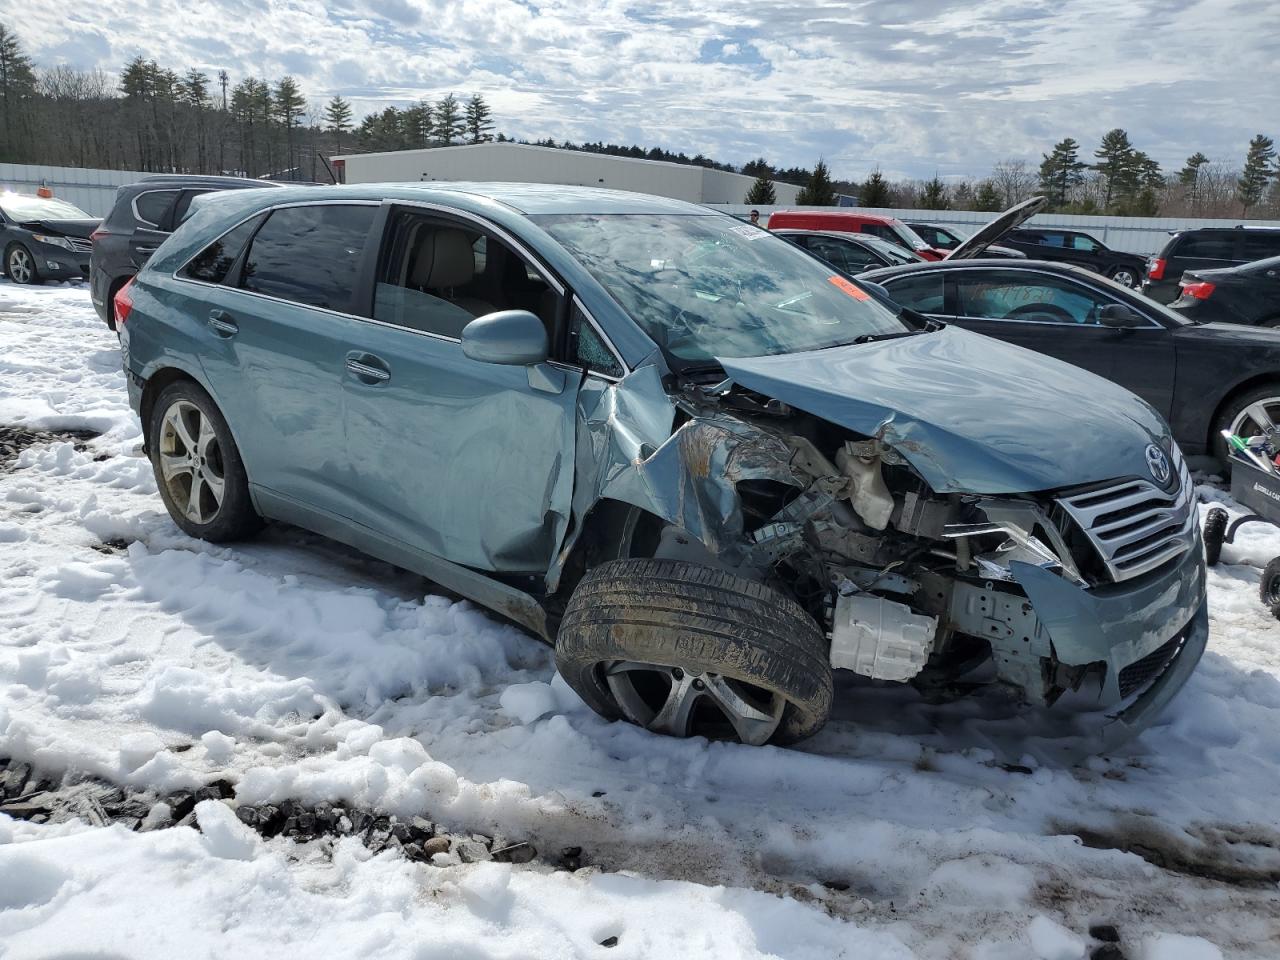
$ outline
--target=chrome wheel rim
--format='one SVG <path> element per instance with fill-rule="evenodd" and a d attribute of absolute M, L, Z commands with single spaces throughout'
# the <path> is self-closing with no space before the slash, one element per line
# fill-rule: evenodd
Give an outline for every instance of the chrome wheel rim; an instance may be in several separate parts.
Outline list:
<path fill-rule="evenodd" d="M 782 696 L 721 674 L 694 671 L 679 667 L 631 661 L 615 661 L 604 665 L 604 678 L 621 711 L 630 722 L 652 731 L 678 737 L 705 736 L 711 739 L 736 739 L 749 745 L 763 745 L 776 732 L 787 704 Z"/>
<path fill-rule="evenodd" d="M 1261 435 L 1275 436 L 1277 432 L 1276 422 L 1280 417 L 1280 396 L 1259 399 L 1238 412 L 1230 425 L 1230 432 L 1243 439 Z"/>
<path fill-rule="evenodd" d="M 1138 284 L 1134 272 L 1124 269 L 1113 272 L 1112 279 L 1116 282 L 1130 288 L 1134 287 Z"/>
<path fill-rule="evenodd" d="M 34 273 L 34 265 L 28 253 L 22 249 L 15 249 L 10 255 L 8 272 L 10 276 L 16 283 L 23 284 L 29 283 Z"/>
<path fill-rule="evenodd" d="M 212 423 L 196 405 L 186 400 L 178 400 L 167 409 L 162 420 L 157 449 L 160 472 L 172 503 L 188 520 L 201 525 L 212 522 L 219 512 L 225 491 L 225 479 L 223 457 Z"/>

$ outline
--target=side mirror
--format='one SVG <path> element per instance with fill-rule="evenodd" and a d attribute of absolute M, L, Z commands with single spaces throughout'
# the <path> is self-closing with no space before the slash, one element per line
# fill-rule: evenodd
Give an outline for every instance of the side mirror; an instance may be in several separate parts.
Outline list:
<path fill-rule="evenodd" d="M 1104 306 L 1099 315 L 1099 320 L 1102 326 L 1118 329 L 1131 329 L 1148 326 L 1147 321 L 1131 308 L 1126 305 L 1116 303 Z"/>
<path fill-rule="evenodd" d="M 506 310 L 487 314 L 470 321 L 461 332 L 461 344 L 464 355 L 474 360 L 497 364 L 527 366 L 547 361 L 549 350 L 547 333 L 541 320 L 531 312 L 524 310 Z"/>

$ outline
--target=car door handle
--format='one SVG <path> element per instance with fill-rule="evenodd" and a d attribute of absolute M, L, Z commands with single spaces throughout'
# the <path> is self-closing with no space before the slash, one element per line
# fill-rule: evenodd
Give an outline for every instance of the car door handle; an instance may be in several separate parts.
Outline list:
<path fill-rule="evenodd" d="M 375 385 L 387 382 L 391 379 L 391 374 L 385 363 L 377 357 L 363 353 L 347 355 L 346 362 L 346 368 L 355 378 L 368 385 Z"/>
<path fill-rule="evenodd" d="M 219 309 L 210 310 L 207 323 L 217 335 L 224 338 L 230 338 L 238 333 L 239 327 L 225 312 Z"/>
<path fill-rule="evenodd" d="M 137 253 L 141 255 L 150 256 L 159 248 L 155 246 L 139 246 L 135 248 Z"/>

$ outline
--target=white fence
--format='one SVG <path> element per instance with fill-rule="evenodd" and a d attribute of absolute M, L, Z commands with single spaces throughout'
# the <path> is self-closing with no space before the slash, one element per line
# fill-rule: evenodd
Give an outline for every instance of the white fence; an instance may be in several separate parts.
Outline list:
<path fill-rule="evenodd" d="M 1172 232 L 1201 227 L 1231 227 L 1244 223 L 1253 226 L 1280 227 L 1280 221 L 1245 221 L 1230 219 L 1092 216 L 1060 214 L 1040 214 L 1031 219 L 1027 225 L 1049 228 L 1079 230 L 1090 234 L 1112 248 L 1142 255 L 1155 254 L 1161 249 Z M 839 210 L 896 217 L 907 222 L 924 222 L 957 227 L 963 232 L 971 233 L 998 214 L 970 211 L 814 207 L 808 208 L 779 206 L 757 207 L 764 220 L 767 213 L 783 209 Z M 733 205 L 719 205 L 715 208 L 744 218 L 753 209 L 750 205 L 737 204 Z"/>
<path fill-rule="evenodd" d="M 81 208 L 92 216 L 103 217 L 110 211 L 117 187 L 149 176 L 143 172 L 0 163 L 0 188 L 31 195 L 42 185 L 48 186 L 55 195 Z M 1229 219 L 1151 218 L 1041 214 L 1030 220 L 1031 225 L 1088 232 L 1111 247 L 1144 255 L 1154 254 L 1162 247 L 1171 232 L 1195 227 L 1234 226 L 1243 221 Z M 996 215 L 984 212 L 855 208 L 838 209 L 892 216 L 908 222 L 930 222 L 971 232 Z M 752 207 L 743 204 L 715 205 L 715 208 L 744 218 Z M 1280 227 L 1280 221 L 1247 221 L 1251 225 Z M 784 206 L 758 207 L 763 217 Z M 833 210 L 838 208 L 824 207 L 807 209 Z"/>
<path fill-rule="evenodd" d="M 118 186 L 139 181 L 150 174 L 141 172 L 0 163 L 0 191 L 9 190 L 24 194 L 34 194 L 40 186 L 48 186 L 55 196 L 71 203 L 95 217 L 105 217 L 112 207 Z"/>

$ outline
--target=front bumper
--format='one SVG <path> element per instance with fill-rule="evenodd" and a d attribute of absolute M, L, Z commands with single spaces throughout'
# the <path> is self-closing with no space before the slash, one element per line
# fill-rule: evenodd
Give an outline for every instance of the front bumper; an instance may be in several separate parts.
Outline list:
<path fill-rule="evenodd" d="M 1017 562 L 1012 569 L 1049 636 L 1055 659 L 1071 666 L 1106 664 L 1095 718 L 1095 749 L 1104 750 L 1116 747 L 1148 727 L 1189 678 L 1204 651 L 1208 634 L 1206 575 L 1198 527 L 1188 550 L 1169 569 L 1131 581 L 1085 590 L 1044 569 Z"/>
<path fill-rule="evenodd" d="M 41 279 L 55 280 L 88 279 L 90 274 L 90 253 L 86 252 L 68 251 L 63 248 L 41 243 L 34 243 L 31 250 L 32 256 L 35 261 L 37 273 Z"/>

